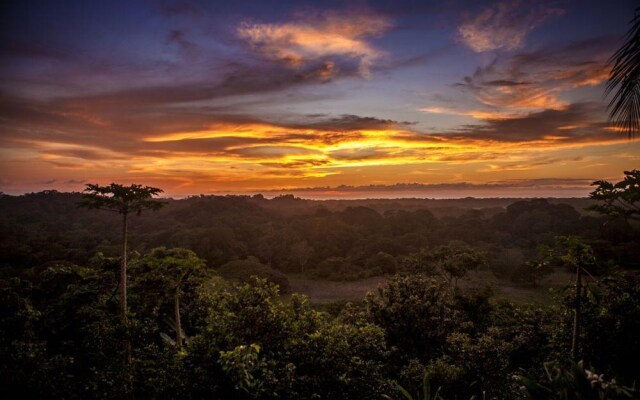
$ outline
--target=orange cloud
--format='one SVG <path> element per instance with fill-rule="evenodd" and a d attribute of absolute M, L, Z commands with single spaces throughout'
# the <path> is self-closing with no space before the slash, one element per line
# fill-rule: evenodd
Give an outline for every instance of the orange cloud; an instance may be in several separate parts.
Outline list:
<path fill-rule="evenodd" d="M 435 114 L 457 115 L 464 116 L 469 116 L 476 119 L 481 120 L 494 120 L 516 118 L 522 114 L 512 114 L 501 112 L 488 111 L 474 110 L 460 110 L 442 107 L 426 107 L 418 110 L 420 111 Z"/>
<path fill-rule="evenodd" d="M 478 92 L 476 96 L 478 100 L 487 105 L 504 108 L 520 110 L 543 109 L 562 109 L 566 107 L 568 103 L 559 99 L 556 93 L 559 88 L 529 87 L 490 87 Z"/>
<path fill-rule="evenodd" d="M 359 71 L 362 76 L 369 76 L 371 68 L 375 60 L 385 54 L 366 41 L 368 37 L 380 35 L 390 28 L 391 24 L 387 18 L 373 14 L 343 15 L 328 13 L 319 18 L 298 20 L 290 22 L 269 24 L 265 23 L 243 23 L 237 30 L 238 35 L 249 43 L 253 49 L 268 58 L 284 62 L 291 67 L 297 67 L 311 61 L 321 60 L 325 62 L 325 67 L 321 72 L 321 76 L 326 79 L 332 76 L 336 71 L 336 65 L 333 57 L 339 56 L 359 60 Z"/>
<path fill-rule="evenodd" d="M 503 177 L 511 171 L 532 173 L 571 158 L 564 153 L 539 163 L 540 153 L 582 152 L 600 145 L 604 147 L 626 141 L 625 137 L 609 132 L 599 118 L 597 105 L 584 104 L 537 113 L 501 114 L 441 108 L 425 108 L 424 112 L 453 113 L 469 115 L 481 120 L 477 125 L 469 124 L 448 132 L 434 133 L 419 132 L 410 124 L 381 119 L 346 115 L 334 117 L 325 115 L 309 116 L 288 125 L 276 123 L 230 120 L 202 126 L 198 129 L 148 129 L 151 133 L 109 135 L 109 130 L 97 131 L 110 139 L 97 142 L 81 135 L 69 136 L 59 132 L 74 131 L 74 124 L 60 122 L 58 131 L 43 135 L 39 125 L 29 130 L 29 119 L 17 130 L 3 137 L 3 156 L 0 166 L 10 181 L 36 180 L 43 183 L 55 178 L 58 182 L 112 180 L 156 184 L 173 193 L 194 193 L 212 190 L 239 190 L 325 184 L 352 184 L 364 181 L 394 183 L 419 173 L 425 179 L 444 181 L 487 175 L 492 179 Z M 94 132 L 81 125 L 75 128 L 78 132 Z"/>
<path fill-rule="evenodd" d="M 601 127 L 585 121 L 578 123 L 591 109 L 574 107 L 565 111 L 558 111 L 529 115 L 501 117 L 491 114 L 476 114 L 493 125 L 470 127 L 466 130 L 445 134 L 423 134 L 398 127 L 384 126 L 342 131 L 337 132 L 323 128 L 294 128 L 268 124 L 218 124 L 200 132 L 174 133 L 148 137 L 144 140 L 163 154 L 153 167 L 159 169 L 184 168 L 187 164 L 197 169 L 224 170 L 231 176 L 291 176 L 295 170 L 298 177 L 319 177 L 332 175 L 347 168 L 365 168 L 380 166 L 450 163 L 457 165 L 464 163 L 511 162 L 526 163 L 527 156 L 518 157 L 534 149 L 569 149 L 598 144 L 614 143 L 617 137 L 603 135 Z M 437 109 L 429 111 L 449 111 Z M 331 140 L 324 139 L 331 135 Z"/>

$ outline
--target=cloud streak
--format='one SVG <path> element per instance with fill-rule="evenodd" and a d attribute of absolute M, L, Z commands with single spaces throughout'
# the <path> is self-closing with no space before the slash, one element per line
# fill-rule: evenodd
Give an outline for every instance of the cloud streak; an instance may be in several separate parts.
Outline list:
<path fill-rule="evenodd" d="M 564 10 L 547 6 L 544 2 L 527 4 L 517 1 L 500 1 L 487 7 L 472 17 L 468 17 L 458 28 L 458 32 L 463 43 L 476 52 L 483 52 L 495 50 L 515 50 L 522 47 L 527 34 L 548 19 L 564 14 Z"/>
<path fill-rule="evenodd" d="M 26 109 L 36 108 L 39 113 L 25 119 L 26 113 L 19 117 L 20 125 L 5 125 L 2 141 L 6 147 L 27 149 L 32 159 L 61 170 L 98 170 L 110 167 L 126 171 L 133 176 L 170 176 L 176 173 L 193 176 L 193 184 L 209 180 L 240 183 L 251 179 L 270 180 L 286 180 L 295 177 L 312 179 L 344 174 L 351 169 L 434 164 L 457 166 L 473 163 L 483 170 L 503 171 L 528 169 L 563 161 L 581 161 L 575 158 L 563 156 L 536 161 L 531 158 L 530 151 L 550 149 L 555 151 L 597 144 L 615 143 L 618 138 L 610 134 L 598 116 L 603 111 L 592 103 L 576 104 L 561 110 L 549 110 L 506 119 L 484 119 L 482 123 L 464 126 L 450 132 L 426 133 L 415 130 L 412 123 L 352 115 L 312 115 L 279 123 L 224 116 L 207 115 L 210 121 L 200 128 L 190 125 L 188 130 L 159 130 L 154 116 L 139 121 L 136 130 L 125 129 L 119 120 L 112 121 L 106 117 L 96 121 L 78 112 L 69 112 L 75 102 L 62 102 L 52 107 L 23 105 Z"/>

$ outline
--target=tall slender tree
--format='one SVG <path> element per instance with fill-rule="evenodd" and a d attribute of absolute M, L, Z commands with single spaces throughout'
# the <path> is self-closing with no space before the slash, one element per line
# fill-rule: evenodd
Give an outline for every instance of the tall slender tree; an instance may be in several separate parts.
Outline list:
<path fill-rule="evenodd" d="M 609 104 L 610 118 L 614 125 L 624 131 L 631 139 L 640 129 L 640 7 L 635 10 L 634 18 L 630 22 L 631 26 L 626 36 L 622 46 L 610 59 L 611 70 L 605 96 L 614 93 Z"/>
<path fill-rule="evenodd" d="M 574 236 L 568 236 L 564 237 L 557 237 L 556 240 L 562 252 L 558 257 L 565 265 L 570 267 L 576 271 L 575 280 L 575 292 L 573 306 L 573 324 L 571 340 L 571 356 L 573 360 L 578 361 L 580 354 L 580 341 L 582 325 L 581 323 L 582 317 L 583 279 L 583 273 L 588 272 L 586 268 L 595 264 L 595 258 L 592 248 L 583 242 L 581 238 Z"/>
<path fill-rule="evenodd" d="M 168 249 L 161 247 L 152 250 L 146 255 L 138 260 L 133 266 L 136 270 L 136 284 L 141 294 L 150 298 L 146 302 L 159 309 L 168 302 L 167 298 L 173 299 L 173 327 L 175 331 L 175 348 L 181 351 L 185 337 L 182 330 L 181 311 L 181 298 L 186 294 L 193 296 L 196 287 L 200 285 L 206 275 L 205 262 L 190 250 L 179 248 Z"/>
<path fill-rule="evenodd" d="M 119 213 L 122 217 L 122 252 L 119 289 L 120 295 L 120 315 L 123 324 L 128 331 L 127 284 L 127 244 L 128 216 L 132 214 L 139 215 L 145 210 L 158 210 L 166 203 L 152 198 L 163 192 L 163 189 L 135 184 L 128 186 L 112 183 L 106 186 L 101 186 L 97 184 L 87 184 L 83 196 L 83 200 L 80 204 L 81 207 L 104 210 Z M 125 365 L 129 366 L 131 362 L 131 345 L 127 334 L 124 341 Z"/>

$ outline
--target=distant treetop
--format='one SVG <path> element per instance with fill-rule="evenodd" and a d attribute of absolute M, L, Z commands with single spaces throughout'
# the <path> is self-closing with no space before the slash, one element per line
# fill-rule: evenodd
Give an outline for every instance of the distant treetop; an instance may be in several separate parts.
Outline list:
<path fill-rule="evenodd" d="M 81 207 L 85 207 L 91 209 L 98 209 L 118 212 L 121 214 L 128 214 L 134 212 L 139 215 L 144 210 L 158 210 L 166 203 L 152 198 L 163 192 L 163 190 L 158 188 L 137 184 L 133 184 L 129 186 L 113 183 L 106 186 L 101 186 L 97 184 L 87 184 L 83 194 L 83 200 L 80 204 Z"/>

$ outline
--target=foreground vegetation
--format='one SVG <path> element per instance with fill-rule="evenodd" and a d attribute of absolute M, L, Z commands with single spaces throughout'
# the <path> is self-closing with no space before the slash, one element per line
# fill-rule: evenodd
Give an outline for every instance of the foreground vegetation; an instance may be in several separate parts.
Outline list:
<path fill-rule="evenodd" d="M 436 278 L 423 275 L 398 276 L 367 296 L 363 306 L 346 305 L 335 316 L 314 310 L 305 298 L 295 295 L 283 302 L 275 286 L 261 279 L 248 283 L 231 283 L 207 273 L 193 253 L 188 251 L 159 249 L 132 262 L 128 333 L 118 315 L 116 260 L 97 257 L 86 267 L 57 265 L 49 267 L 36 279 L 13 278 L 3 284 L 0 341 L 2 389 L 30 398 L 121 398 L 131 391 L 137 398 L 323 398 L 330 399 L 403 398 L 397 384 L 413 394 L 420 391 L 424 376 L 443 398 L 468 398 L 473 395 L 489 398 L 510 398 L 525 395 L 519 376 L 545 383 L 545 362 L 569 359 L 572 316 L 572 290 L 560 292 L 557 303 L 549 307 L 515 305 L 507 301 L 493 301 L 489 291 L 461 291 Z M 618 273 L 591 284 L 583 301 L 584 317 L 579 350 L 580 358 L 603 374 L 609 389 L 631 385 L 638 378 L 636 365 L 640 352 L 640 285 L 637 278 Z M 172 272 L 187 265 L 193 271 L 182 285 L 179 303 L 185 344 L 177 343 L 173 276 Z M 124 350 L 120 344 L 125 336 L 131 339 L 133 354 L 130 369 L 123 369 Z"/>

